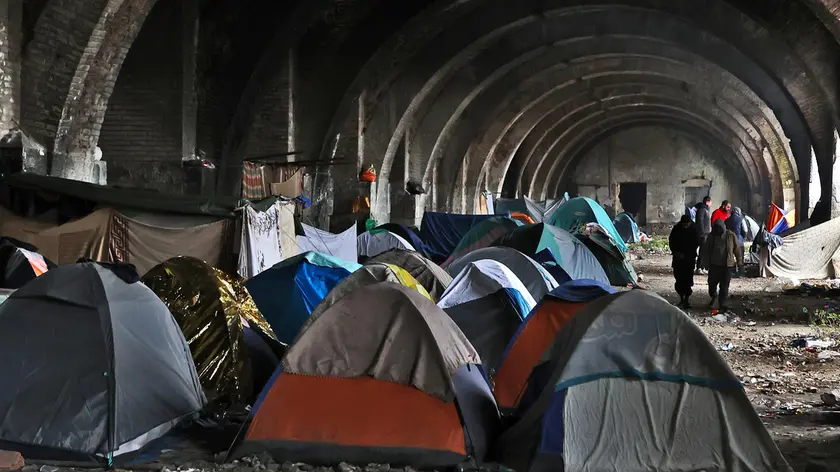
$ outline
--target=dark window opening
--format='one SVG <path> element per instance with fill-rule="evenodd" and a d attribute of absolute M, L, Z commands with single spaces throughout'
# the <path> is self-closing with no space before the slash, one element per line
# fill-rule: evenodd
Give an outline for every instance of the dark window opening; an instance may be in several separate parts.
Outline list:
<path fill-rule="evenodd" d="M 646 215 L 647 184 L 643 183 L 621 183 L 619 190 L 619 199 L 622 210 L 628 213 L 636 220 L 637 224 L 645 225 Z"/>

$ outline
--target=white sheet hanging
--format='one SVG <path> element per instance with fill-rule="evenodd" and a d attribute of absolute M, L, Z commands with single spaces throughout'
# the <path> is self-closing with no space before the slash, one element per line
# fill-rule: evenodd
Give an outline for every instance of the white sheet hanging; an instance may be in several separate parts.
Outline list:
<path fill-rule="evenodd" d="M 356 240 L 356 226 L 355 224 L 343 232 L 338 234 L 333 234 L 329 232 L 320 230 L 309 225 L 303 224 L 305 236 L 298 236 L 297 239 L 299 248 L 301 253 L 309 251 L 316 252 L 340 258 L 348 261 L 357 262 L 358 258 Z"/>
<path fill-rule="evenodd" d="M 280 202 L 273 204 L 266 212 L 259 212 L 250 207 L 243 208 L 242 236 L 241 240 L 239 262 L 239 274 L 246 279 L 253 277 L 283 260 L 283 255 L 280 240 Z"/>

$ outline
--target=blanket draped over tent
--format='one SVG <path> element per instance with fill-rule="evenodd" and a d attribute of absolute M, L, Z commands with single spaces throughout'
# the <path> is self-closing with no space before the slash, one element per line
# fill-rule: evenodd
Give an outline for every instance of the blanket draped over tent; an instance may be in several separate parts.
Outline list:
<path fill-rule="evenodd" d="M 832 258 L 840 247 L 840 218 L 835 218 L 825 223 L 804 230 L 783 238 L 784 244 L 770 253 L 770 259 L 767 268 L 774 276 L 800 279 L 835 277 L 832 264 Z"/>
<path fill-rule="evenodd" d="M 356 263 L 358 257 L 357 250 L 357 232 L 355 224 L 341 233 L 335 234 L 315 228 L 309 225 L 303 224 L 305 236 L 297 236 L 297 242 L 300 253 L 311 252 L 316 252 L 328 255 Z"/>

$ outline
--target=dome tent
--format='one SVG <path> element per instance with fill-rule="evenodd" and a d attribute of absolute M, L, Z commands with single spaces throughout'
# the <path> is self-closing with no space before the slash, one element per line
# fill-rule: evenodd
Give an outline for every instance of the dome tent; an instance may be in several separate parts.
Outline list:
<path fill-rule="evenodd" d="M 252 411 L 253 418 L 246 436 L 233 453 L 236 458 L 266 450 L 278 463 L 289 460 L 331 466 L 341 462 L 364 464 L 382 463 L 426 469 L 452 467 L 472 457 L 481 462 L 498 427 L 498 411 L 480 367 L 479 356 L 452 320 L 432 302 L 413 290 L 391 282 L 362 287 L 350 293 L 311 321 L 289 349 L 279 369 Z"/>
<path fill-rule="evenodd" d="M 369 260 L 368 263 L 380 263 L 391 264 L 403 268 L 423 286 L 436 302 L 452 282 L 452 277 L 439 266 L 419 253 L 394 249 Z"/>
<path fill-rule="evenodd" d="M 37 248 L 22 241 L 7 237 L 0 237 L 0 288 L 17 289 L 51 269 L 57 265 L 37 252 Z"/>
<path fill-rule="evenodd" d="M 655 294 L 638 289 L 601 297 L 587 305 L 559 330 L 551 346 L 544 352 L 542 368 L 533 372 L 525 397 L 534 399 L 522 404 L 517 420 L 500 438 L 494 450 L 501 463 L 520 472 L 558 470 L 572 471 L 595 470 L 614 470 L 618 463 L 623 471 L 767 471 L 786 472 L 790 469 L 747 398 L 742 385 L 699 328 L 682 312 Z"/>
<path fill-rule="evenodd" d="M 472 252 L 459 259 L 448 267 L 447 271 L 456 276 L 471 263 L 483 260 L 490 260 L 498 262 L 504 265 L 514 273 L 525 286 L 534 299 L 539 302 L 545 295 L 558 286 L 557 282 L 551 274 L 536 261 L 515 249 L 500 246 L 481 249 Z"/>
<path fill-rule="evenodd" d="M 0 448 L 19 451 L 27 458 L 59 461 L 108 462 L 139 450 L 155 439 L 164 435 L 182 420 L 203 408 L 205 400 L 187 343 L 171 314 L 154 293 L 141 283 L 127 283 L 111 270 L 95 262 L 60 266 L 28 283 L 0 306 L 0 358 L 16 360 L 0 363 L 0 411 L 6 412 L 0 428 Z"/>

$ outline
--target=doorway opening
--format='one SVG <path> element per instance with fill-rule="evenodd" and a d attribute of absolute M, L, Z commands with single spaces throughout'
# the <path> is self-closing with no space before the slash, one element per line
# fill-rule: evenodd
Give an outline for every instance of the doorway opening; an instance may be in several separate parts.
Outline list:
<path fill-rule="evenodd" d="M 631 182 L 629 183 L 619 183 L 619 201 L 623 211 L 629 213 L 635 220 L 637 224 L 642 225 L 646 224 L 647 183 L 639 183 Z"/>
<path fill-rule="evenodd" d="M 710 190 L 710 186 L 685 186 L 685 208 L 692 208 L 702 201 L 705 197 L 709 195 Z"/>

